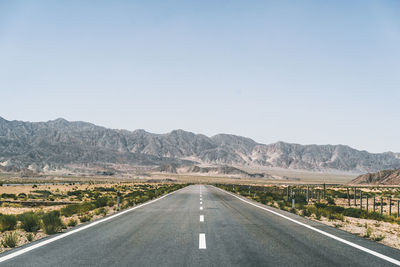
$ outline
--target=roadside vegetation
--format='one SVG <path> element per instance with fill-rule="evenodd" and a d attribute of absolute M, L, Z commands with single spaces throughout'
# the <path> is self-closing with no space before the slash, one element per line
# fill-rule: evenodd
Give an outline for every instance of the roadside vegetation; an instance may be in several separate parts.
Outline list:
<path fill-rule="evenodd" d="M 0 244 L 0 252 L 41 238 L 47 235 L 55 234 L 71 227 L 98 219 L 116 212 L 120 210 L 126 209 L 145 202 L 181 188 L 187 185 L 182 184 L 164 183 L 122 183 L 98 184 L 92 183 L 84 185 L 76 185 L 72 183 L 68 185 L 56 186 L 47 185 L 43 186 L 32 185 L 28 191 L 24 185 L 24 192 L 14 193 L 2 193 L 0 200 Z M 15 187 L 9 188 L 16 191 Z"/>
<path fill-rule="evenodd" d="M 400 217 L 398 204 L 400 199 L 400 188 L 382 188 L 377 187 L 355 188 L 350 188 L 338 186 L 332 186 L 328 188 L 324 185 L 306 186 L 301 185 L 293 186 L 257 186 L 226 184 L 217 184 L 216 186 L 223 189 L 243 196 L 269 206 L 294 213 L 332 226 L 399 249 L 400 247 Z"/>

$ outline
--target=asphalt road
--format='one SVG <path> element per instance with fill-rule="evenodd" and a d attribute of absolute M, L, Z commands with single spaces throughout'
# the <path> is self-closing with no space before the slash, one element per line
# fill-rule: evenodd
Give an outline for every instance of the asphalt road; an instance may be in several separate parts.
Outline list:
<path fill-rule="evenodd" d="M 185 188 L 154 202 L 93 226 L 44 245 L 42 240 L 0 255 L 0 262 L 6 256 L 20 252 L 24 253 L 1 262 L 0 266 L 394 266 L 394 264 L 362 250 L 358 249 L 282 217 L 254 206 L 212 186 L 194 185 Z M 307 220 L 298 216 L 257 204 L 333 235 L 361 246 L 374 252 L 380 253 L 396 260 L 400 260 L 399 251 L 321 224 Z M 44 239 L 49 242 L 54 236 Z"/>

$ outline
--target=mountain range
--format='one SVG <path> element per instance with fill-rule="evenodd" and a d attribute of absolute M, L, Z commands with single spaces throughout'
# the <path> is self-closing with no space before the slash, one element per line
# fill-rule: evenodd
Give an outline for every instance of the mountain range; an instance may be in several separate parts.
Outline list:
<path fill-rule="evenodd" d="M 384 170 L 374 173 L 369 173 L 361 175 L 356 178 L 349 183 L 353 184 L 357 184 L 378 185 L 399 185 L 400 183 L 400 169 L 396 169 L 394 170 Z"/>
<path fill-rule="evenodd" d="M 342 171 L 362 173 L 391 169 L 400 168 L 400 154 L 391 152 L 373 154 L 366 151 L 360 151 L 344 145 L 304 145 L 281 142 L 265 145 L 248 138 L 227 134 L 219 134 L 211 137 L 182 130 L 175 130 L 166 134 L 156 134 L 140 130 L 131 131 L 111 129 L 84 122 L 71 122 L 61 118 L 46 122 L 35 122 L 9 121 L 0 117 L 0 167 L 9 170 L 28 168 L 43 170 L 57 168 L 72 164 L 126 164 L 134 166 L 158 166 L 172 164 L 183 166 L 207 165 L 220 166 L 258 166 L 321 171 Z"/>

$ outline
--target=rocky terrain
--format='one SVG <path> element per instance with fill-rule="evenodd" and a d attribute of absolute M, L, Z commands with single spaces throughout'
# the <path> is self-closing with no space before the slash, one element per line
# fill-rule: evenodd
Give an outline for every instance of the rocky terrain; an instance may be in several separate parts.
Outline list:
<path fill-rule="evenodd" d="M 359 176 L 350 183 L 353 184 L 359 184 L 380 185 L 400 185 L 400 169 L 397 169 L 393 170 L 384 170 L 374 173 L 370 173 L 364 174 Z"/>
<path fill-rule="evenodd" d="M 366 151 L 360 151 L 344 145 L 303 145 L 280 142 L 267 145 L 258 143 L 248 138 L 225 134 L 221 134 L 210 137 L 181 130 L 175 130 L 166 134 L 155 134 L 140 130 L 131 131 L 110 129 L 83 122 L 70 122 L 64 119 L 58 119 L 46 122 L 33 122 L 9 121 L 0 117 L 0 169 L 8 170 L 30 169 L 36 171 L 54 169 L 73 164 L 123 164 L 135 166 L 184 166 L 207 165 L 220 166 L 224 165 L 247 166 L 259 166 L 322 171 L 328 171 L 373 172 L 388 169 L 400 168 L 400 155 L 392 152 L 373 154 Z"/>

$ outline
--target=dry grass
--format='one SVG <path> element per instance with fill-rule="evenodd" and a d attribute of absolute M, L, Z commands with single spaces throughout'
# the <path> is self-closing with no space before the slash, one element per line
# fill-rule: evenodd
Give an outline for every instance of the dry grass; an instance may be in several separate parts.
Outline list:
<path fill-rule="evenodd" d="M 0 233 L 0 240 L 4 240 L 2 239 L 7 235 L 12 232 L 16 233 L 16 234 L 18 238 L 18 242 L 17 246 L 21 246 L 30 242 L 28 241 L 27 237 L 27 233 L 24 231 L 20 229 L 19 229 L 12 231 L 8 231 Z M 47 235 L 42 232 L 38 232 L 34 234 L 32 234 L 33 238 L 31 242 L 42 238 L 46 236 Z M 0 246 L 0 253 L 9 250 L 13 248 L 5 248 L 2 246 Z"/>

